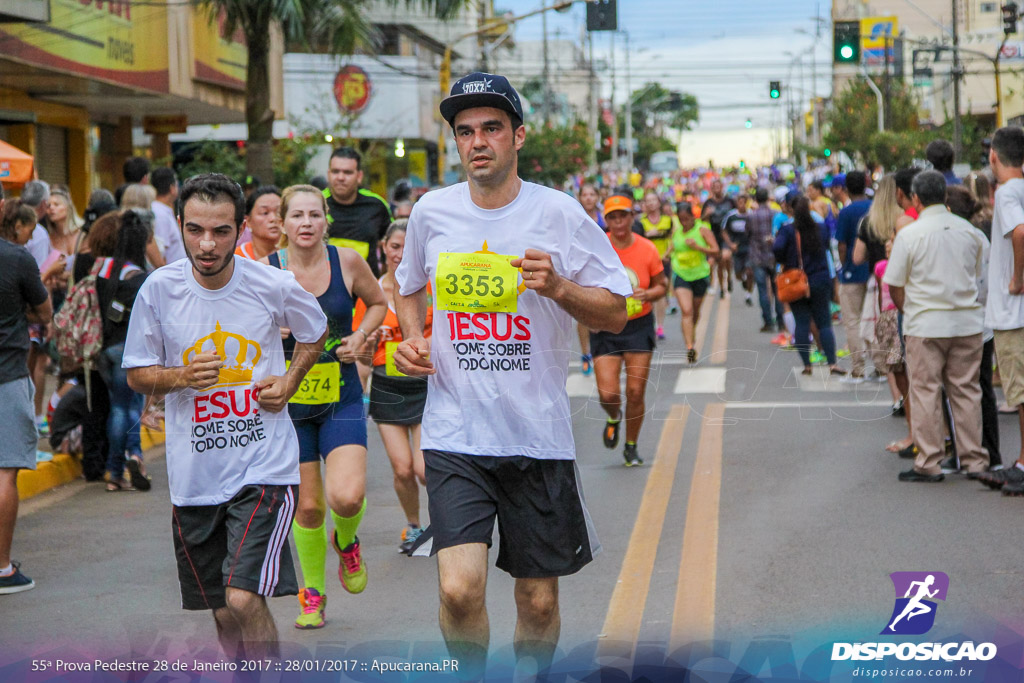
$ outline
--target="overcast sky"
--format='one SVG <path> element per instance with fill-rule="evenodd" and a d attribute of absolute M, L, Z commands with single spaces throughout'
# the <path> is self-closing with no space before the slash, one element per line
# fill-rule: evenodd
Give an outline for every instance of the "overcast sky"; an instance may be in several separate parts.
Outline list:
<path fill-rule="evenodd" d="M 619 29 L 629 34 L 631 87 L 635 90 L 648 81 L 657 81 L 668 88 L 696 94 L 701 108 L 701 119 L 694 131 L 683 136 L 681 150 L 687 163 L 704 163 L 711 155 L 717 163 L 733 163 L 741 158 L 755 162 L 771 149 L 771 130 L 782 125 L 789 96 L 795 97 L 805 110 L 812 91 L 812 65 L 816 59 L 817 96 L 828 96 L 830 87 L 831 45 L 830 3 L 817 0 L 787 0 L 778 3 L 765 0 L 716 0 L 712 3 L 681 0 L 619 0 Z M 578 38 L 586 9 L 579 3 L 565 14 L 548 12 L 549 39 L 560 29 L 564 37 Z M 625 35 L 615 36 L 617 100 L 621 103 L 626 91 Z M 538 40 L 542 38 L 541 18 L 525 19 L 516 29 L 517 40 Z M 538 0 L 497 0 L 496 9 L 520 14 L 543 6 Z M 611 36 L 607 33 L 594 33 L 595 60 L 609 64 Z M 771 79 L 783 81 L 783 100 L 774 102 L 767 96 Z M 606 85 L 604 96 L 610 95 L 610 71 L 601 75 Z M 822 17 L 819 39 L 815 40 L 816 15 Z M 746 119 L 751 119 L 752 130 L 745 129 Z"/>

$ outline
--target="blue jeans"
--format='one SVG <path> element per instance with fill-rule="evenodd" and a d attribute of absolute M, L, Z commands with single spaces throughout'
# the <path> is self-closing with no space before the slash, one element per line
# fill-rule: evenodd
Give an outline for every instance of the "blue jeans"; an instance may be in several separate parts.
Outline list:
<path fill-rule="evenodd" d="M 124 345 L 119 343 L 102 351 L 110 365 L 108 388 L 110 400 L 110 410 L 107 422 L 107 432 L 109 443 L 107 462 L 107 469 L 112 481 L 118 481 L 123 477 L 125 466 L 125 451 L 141 457 L 140 423 L 144 402 L 143 396 L 135 392 L 128 386 L 127 371 L 121 368 Z"/>
<path fill-rule="evenodd" d="M 763 323 L 765 326 L 776 324 L 781 328 L 783 324 L 783 317 L 784 311 L 782 302 L 777 297 L 777 288 L 774 277 L 774 269 L 766 266 L 753 266 L 753 275 L 757 287 Z M 774 302 L 775 316 L 772 315 L 772 306 Z"/>
<path fill-rule="evenodd" d="M 789 303 L 795 319 L 795 345 L 805 366 L 810 366 L 810 326 L 812 319 L 818 329 L 821 343 L 829 365 L 837 364 L 835 339 L 831 324 L 831 313 L 830 306 L 832 295 L 832 281 L 826 281 L 810 286 L 810 297 Z"/>

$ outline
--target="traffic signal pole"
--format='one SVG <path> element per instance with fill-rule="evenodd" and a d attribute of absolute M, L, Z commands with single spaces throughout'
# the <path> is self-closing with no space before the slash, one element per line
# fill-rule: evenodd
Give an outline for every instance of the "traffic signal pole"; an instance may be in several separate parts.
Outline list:
<path fill-rule="evenodd" d="M 632 119 L 632 113 L 633 95 L 631 89 L 630 52 L 629 36 L 628 32 L 623 31 L 625 39 L 626 97 L 625 125 L 627 173 L 631 173 L 633 168 L 634 161 Z"/>
<path fill-rule="evenodd" d="M 1002 53 L 1009 36 L 1017 33 L 1018 9 L 1017 3 L 1011 0 L 1001 6 L 1003 29 L 1003 38 L 992 62 L 994 70 L 996 94 L 996 127 L 1001 128 L 1006 124 L 1003 113 L 1000 64 Z"/>
<path fill-rule="evenodd" d="M 873 81 L 870 76 L 865 65 L 861 64 L 861 72 L 869 86 L 876 96 L 877 104 L 877 125 L 879 133 L 885 131 L 884 98 L 882 92 Z"/>
<path fill-rule="evenodd" d="M 959 0 L 952 0 L 952 26 L 953 48 L 953 84 L 954 106 L 954 137 L 953 144 L 955 157 L 960 159 L 962 150 L 962 123 L 960 118 L 961 104 L 960 80 L 961 74 L 961 66 L 959 50 L 959 29 L 958 8 Z"/>
<path fill-rule="evenodd" d="M 996 99 L 996 129 L 1000 128 L 1004 126 L 1005 122 L 1003 114 L 1003 109 L 1001 83 L 1000 60 L 1007 38 L 1005 35 L 993 61 L 995 83 Z"/>

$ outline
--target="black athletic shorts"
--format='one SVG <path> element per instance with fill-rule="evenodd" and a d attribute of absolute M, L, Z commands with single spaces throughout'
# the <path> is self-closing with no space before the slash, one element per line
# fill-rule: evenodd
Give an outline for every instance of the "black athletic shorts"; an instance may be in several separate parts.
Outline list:
<path fill-rule="evenodd" d="M 653 312 L 639 318 L 629 320 L 623 330 L 617 334 L 606 332 L 594 332 L 590 334 L 591 355 L 595 358 L 606 355 L 620 355 L 626 352 L 652 352 L 656 346 L 655 325 Z"/>
<path fill-rule="evenodd" d="M 500 546 L 496 566 L 516 578 L 547 578 L 573 574 L 590 562 L 600 549 L 591 519 L 585 505 L 575 462 L 570 460 L 544 460 L 520 456 L 481 456 L 426 450 L 424 454 L 430 525 L 424 534 L 425 541 L 414 554 L 435 554 L 442 549 L 470 543 L 484 543 L 490 548 L 495 520 L 498 524 Z"/>
<path fill-rule="evenodd" d="M 288 536 L 294 515 L 297 485 L 251 485 L 243 488 L 230 500 L 216 506 L 173 506 L 172 529 L 183 608 L 187 610 L 219 609 L 225 606 L 225 587 L 230 586 L 268 597 L 297 595 L 298 587 L 288 543 Z"/>
<path fill-rule="evenodd" d="M 733 253 L 733 272 L 738 275 L 749 267 L 749 250 L 738 250 Z"/>
<path fill-rule="evenodd" d="M 685 288 L 691 290 L 694 298 L 703 298 L 706 294 L 710 286 L 710 276 L 691 281 L 684 280 L 673 272 L 672 281 L 672 286 L 673 290 L 679 288 Z"/>

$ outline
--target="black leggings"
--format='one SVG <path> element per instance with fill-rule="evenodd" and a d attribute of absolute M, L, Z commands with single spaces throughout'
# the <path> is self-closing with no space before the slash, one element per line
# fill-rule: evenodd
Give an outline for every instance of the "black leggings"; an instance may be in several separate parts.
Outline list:
<path fill-rule="evenodd" d="M 795 345 L 805 366 L 810 366 L 810 324 L 812 320 L 818 328 L 821 344 L 829 365 L 837 364 L 835 339 L 831 324 L 831 316 L 832 284 L 830 280 L 825 282 L 810 286 L 810 297 L 789 303 L 795 319 Z"/>

